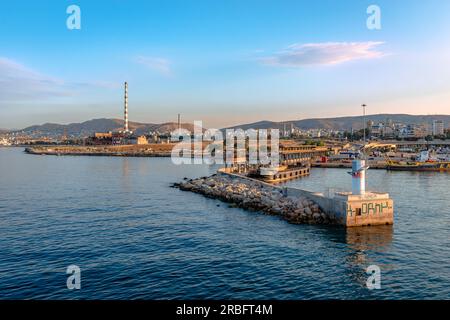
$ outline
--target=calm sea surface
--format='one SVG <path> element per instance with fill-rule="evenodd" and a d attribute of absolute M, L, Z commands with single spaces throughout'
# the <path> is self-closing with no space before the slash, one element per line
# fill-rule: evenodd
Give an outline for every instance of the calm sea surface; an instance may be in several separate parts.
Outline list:
<path fill-rule="evenodd" d="M 368 171 L 369 189 L 389 192 L 395 201 L 395 226 L 349 229 L 289 224 L 279 218 L 229 207 L 224 203 L 169 187 L 171 183 L 180 181 L 184 177 L 197 177 L 213 173 L 216 168 L 207 166 L 175 166 L 166 158 L 63 157 L 26 155 L 20 148 L 0 148 L 0 299 L 205 299 L 443 299 L 450 299 L 450 174 Z M 350 178 L 344 169 L 313 169 L 310 177 L 288 183 L 309 190 L 327 192 L 328 188 L 350 189 Z M 66 286 L 66 267 L 73 264 L 81 267 L 81 290 L 68 290 Z M 366 267 L 374 264 L 381 268 L 381 290 L 366 289 Z"/>

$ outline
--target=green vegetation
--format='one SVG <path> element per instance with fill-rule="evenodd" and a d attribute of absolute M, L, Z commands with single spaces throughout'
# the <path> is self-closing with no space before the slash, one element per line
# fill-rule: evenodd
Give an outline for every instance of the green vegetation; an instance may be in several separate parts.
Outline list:
<path fill-rule="evenodd" d="M 324 142 L 320 140 L 316 141 L 312 140 L 306 140 L 304 144 L 306 145 L 321 146 L 325 146 L 325 143 Z"/>
<path fill-rule="evenodd" d="M 343 136 L 349 140 L 352 141 L 358 140 L 362 140 L 364 136 L 364 129 L 359 129 L 361 130 L 351 132 L 345 131 Z M 370 134 L 370 129 L 366 128 L 366 138 L 369 138 Z"/>

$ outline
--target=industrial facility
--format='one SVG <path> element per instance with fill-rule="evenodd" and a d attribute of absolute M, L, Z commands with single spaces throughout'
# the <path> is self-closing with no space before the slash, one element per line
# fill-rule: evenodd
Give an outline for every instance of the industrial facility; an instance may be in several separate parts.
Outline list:
<path fill-rule="evenodd" d="M 140 144 L 138 145 L 148 144 L 148 141 L 146 135 L 136 136 L 133 132 L 129 127 L 129 120 L 128 97 L 128 84 L 126 81 L 124 84 L 124 124 L 123 129 L 115 132 L 96 132 L 93 136 L 86 139 L 85 143 L 89 145 L 125 145 Z"/>

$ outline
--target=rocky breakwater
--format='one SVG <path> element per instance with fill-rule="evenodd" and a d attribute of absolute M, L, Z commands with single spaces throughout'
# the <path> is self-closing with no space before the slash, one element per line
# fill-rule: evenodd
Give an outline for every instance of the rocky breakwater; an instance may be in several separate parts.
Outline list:
<path fill-rule="evenodd" d="M 218 199 L 232 204 L 231 206 L 239 207 L 247 210 L 260 211 L 267 214 L 279 216 L 291 223 L 300 224 L 331 224 L 332 222 L 316 203 L 304 197 L 287 197 L 283 195 L 283 190 L 278 187 L 269 185 L 256 181 L 234 176 L 217 174 L 212 176 L 195 179 L 186 180 L 181 183 L 174 185 L 182 190 L 189 191 L 201 194 L 207 197 Z"/>

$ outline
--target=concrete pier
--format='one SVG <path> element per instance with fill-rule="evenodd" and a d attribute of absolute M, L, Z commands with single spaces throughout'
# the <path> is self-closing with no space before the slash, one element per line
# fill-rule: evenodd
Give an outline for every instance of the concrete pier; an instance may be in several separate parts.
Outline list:
<path fill-rule="evenodd" d="M 354 195 L 351 193 L 340 192 L 328 197 L 321 193 L 316 193 L 294 188 L 284 188 L 284 192 L 286 196 L 299 197 L 299 196 L 306 197 L 319 205 L 322 211 L 326 213 L 330 220 L 333 220 L 337 224 L 349 227 L 385 225 L 392 225 L 394 222 L 394 206 L 393 201 L 387 193 L 383 193 L 367 192 L 363 195 Z"/>
<path fill-rule="evenodd" d="M 232 203 L 245 209 L 256 210 L 280 216 L 293 223 L 324 224 L 340 225 L 346 227 L 372 226 L 379 225 L 393 225 L 393 201 L 388 194 L 382 193 L 367 192 L 363 195 L 354 195 L 350 193 L 336 193 L 331 196 L 326 196 L 321 193 L 316 193 L 296 188 L 277 186 L 238 174 L 225 172 L 227 170 L 219 170 L 218 174 L 208 177 L 190 180 L 183 182 L 178 185 L 182 190 L 199 193 L 209 197 Z"/>

